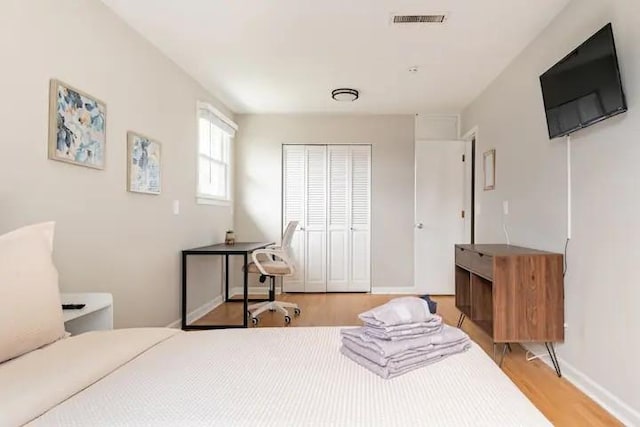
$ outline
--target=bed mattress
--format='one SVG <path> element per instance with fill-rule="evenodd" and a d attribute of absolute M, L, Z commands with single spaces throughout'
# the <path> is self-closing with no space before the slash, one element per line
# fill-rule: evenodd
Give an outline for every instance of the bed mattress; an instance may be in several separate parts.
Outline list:
<path fill-rule="evenodd" d="M 418 425 L 451 426 L 545 426 L 550 424 L 485 353 L 475 343 L 468 352 L 450 357 L 440 362 L 391 380 L 384 380 L 339 354 L 340 339 L 339 328 L 265 328 L 179 333 L 159 343 L 93 384 L 49 410 L 30 424 L 36 426 L 110 426 L 115 425 L 198 426 L 222 425 L 245 426 L 321 425 L 344 426 L 365 425 L 369 426 Z"/>

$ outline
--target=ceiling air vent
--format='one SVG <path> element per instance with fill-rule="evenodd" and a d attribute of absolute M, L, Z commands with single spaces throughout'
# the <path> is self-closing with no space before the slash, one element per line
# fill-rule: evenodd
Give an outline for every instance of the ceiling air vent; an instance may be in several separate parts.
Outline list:
<path fill-rule="evenodd" d="M 392 24 L 406 24 L 429 23 L 444 23 L 447 17 L 445 14 L 438 14 L 434 15 L 392 15 Z"/>

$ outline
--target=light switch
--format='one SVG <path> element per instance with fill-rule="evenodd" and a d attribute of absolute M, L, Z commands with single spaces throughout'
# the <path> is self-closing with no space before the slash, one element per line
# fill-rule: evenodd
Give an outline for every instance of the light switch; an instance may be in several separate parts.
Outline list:
<path fill-rule="evenodd" d="M 173 214 L 175 215 L 179 215 L 180 211 L 180 205 L 179 200 L 174 200 L 173 203 Z"/>
<path fill-rule="evenodd" d="M 506 199 L 504 202 L 503 200 L 503 214 L 505 215 L 509 215 L 509 203 Z"/>

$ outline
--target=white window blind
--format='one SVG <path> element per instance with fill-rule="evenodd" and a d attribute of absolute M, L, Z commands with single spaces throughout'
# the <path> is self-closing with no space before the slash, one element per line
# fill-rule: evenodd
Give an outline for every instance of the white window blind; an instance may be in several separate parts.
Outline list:
<path fill-rule="evenodd" d="M 198 199 L 213 200 L 231 202 L 231 144 L 235 134 L 236 126 L 226 118 L 216 113 L 215 109 L 205 104 L 199 104 L 198 111 L 199 138 L 198 149 L 198 186 L 197 191 Z"/>

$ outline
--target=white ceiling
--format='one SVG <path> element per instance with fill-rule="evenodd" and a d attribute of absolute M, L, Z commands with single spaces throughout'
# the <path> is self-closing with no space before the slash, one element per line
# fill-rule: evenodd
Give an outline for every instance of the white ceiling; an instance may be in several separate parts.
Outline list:
<path fill-rule="evenodd" d="M 474 99 L 549 23 L 570 0 L 220 0 L 102 0 L 128 23 L 236 112 L 271 113 L 345 112 L 362 113 L 457 113 Z M 406 24 L 402 27 L 389 25 L 391 13 L 430 14 L 442 12 L 450 14 L 445 24 Z M 360 90 L 361 98 L 353 103 L 339 103 L 330 99 L 330 91 L 338 87 L 350 87 Z M 408 73 L 408 68 L 416 65 L 421 68 L 417 74 Z"/>

